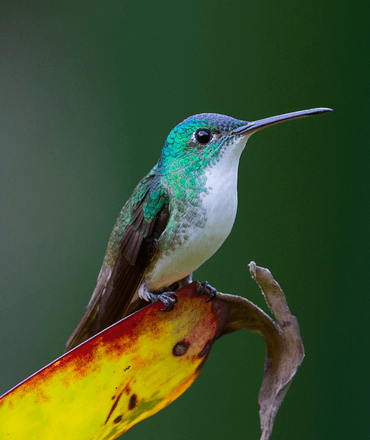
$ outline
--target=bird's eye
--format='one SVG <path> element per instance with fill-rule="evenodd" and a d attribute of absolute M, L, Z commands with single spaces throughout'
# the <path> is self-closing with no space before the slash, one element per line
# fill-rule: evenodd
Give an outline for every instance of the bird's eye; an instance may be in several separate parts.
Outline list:
<path fill-rule="evenodd" d="M 212 134 L 210 130 L 206 129 L 198 129 L 195 133 L 195 138 L 196 142 L 202 145 L 204 145 L 208 143 L 211 139 L 212 138 Z"/>

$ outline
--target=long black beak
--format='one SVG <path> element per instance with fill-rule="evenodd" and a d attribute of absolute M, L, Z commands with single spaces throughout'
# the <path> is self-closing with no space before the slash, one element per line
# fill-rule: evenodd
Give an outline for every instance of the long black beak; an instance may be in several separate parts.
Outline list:
<path fill-rule="evenodd" d="M 314 108 L 311 109 L 293 112 L 271 117 L 266 118 L 251 122 L 249 122 L 233 131 L 233 135 L 243 135 L 254 132 L 273 125 L 286 121 L 310 116 L 323 113 L 333 111 L 329 108 Z"/>

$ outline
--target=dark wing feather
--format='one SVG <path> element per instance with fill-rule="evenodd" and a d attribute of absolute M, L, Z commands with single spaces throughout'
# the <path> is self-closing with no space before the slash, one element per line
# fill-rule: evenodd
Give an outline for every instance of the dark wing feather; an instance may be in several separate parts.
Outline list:
<path fill-rule="evenodd" d="M 145 272 L 156 252 L 158 239 L 166 227 L 169 214 L 167 193 L 164 194 L 164 203 L 160 204 L 157 212 L 148 221 L 144 216 L 144 208 L 151 200 L 151 188 L 149 187 L 147 192 L 142 192 L 141 199 L 137 205 L 132 211 L 130 224 L 125 227 L 119 242 L 118 253 L 114 265 L 110 271 L 104 264 L 101 270 L 95 290 L 88 306 L 79 324 L 67 342 L 66 346 L 68 351 L 81 343 L 124 317 L 133 297 L 141 282 Z"/>
<path fill-rule="evenodd" d="M 134 225 L 128 226 L 124 234 L 120 243 L 120 248 L 116 263 L 109 281 L 105 292 L 99 305 L 99 309 L 94 322 L 93 331 L 94 334 L 100 331 L 116 322 L 124 316 L 130 304 L 132 299 L 142 280 L 145 271 L 152 259 L 157 249 L 157 239 L 166 227 L 168 219 L 168 214 L 164 212 L 159 212 L 155 219 L 150 225 L 149 229 L 146 233 L 146 238 L 141 232 L 141 227 L 135 230 Z M 147 223 L 141 212 L 140 214 L 140 226 L 148 227 L 142 223 Z"/>

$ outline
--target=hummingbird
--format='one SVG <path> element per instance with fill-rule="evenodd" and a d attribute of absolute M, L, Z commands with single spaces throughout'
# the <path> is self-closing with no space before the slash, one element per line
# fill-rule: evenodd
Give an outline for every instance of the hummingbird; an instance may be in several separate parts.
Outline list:
<path fill-rule="evenodd" d="M 174 307 L 177 300 L 175 290 L 192 282 L 192 273 L 216 252 L 231 232 L 237 212 L 237 181 L 239 161 L 250 135 L 262 129 L 285 121 L 333 111 L 329 108 L 313 108 L 249 122 L 214 113 L 204 113 L 191 116 L 180 123 L 169 133 L 157 163 L 139 183 L 122 209 L 110 236 L 107 249 L 94 291 L 81 320 L 66 344 L 66 352 L 126 316 L 132 302 L 139 299 L 153 302 L 159 300 L 165 305 L 163 310 L 168 311 Z M 216 291 L 206 282 L 203 287 L 209 287 L 213 295 Z"/>

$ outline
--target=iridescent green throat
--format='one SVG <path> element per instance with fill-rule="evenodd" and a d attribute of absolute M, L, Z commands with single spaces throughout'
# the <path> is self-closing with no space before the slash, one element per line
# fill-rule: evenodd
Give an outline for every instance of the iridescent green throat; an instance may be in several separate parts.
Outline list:
<path fill-rule="evenodd" d="M 200 114 L 189 117 L 175 127 L 170 133 L 163 148 L 158 165 L 158 173 L 162 175 L 174 197 L 180 197 L 192 200 L 197 199 L 200 193 L 205 191 L 205 178 L 204 173 L 208 166 L 211 166 L 220 160 L 224 151 L 233 139 L 232 131 L 246 123 L 243 121 L 217 114 L 209 114 Z M 194 138 L 194 133 L 199 129 L 207 129 L 215 134 L 215 138 L 205 145 L 199 145 Z"/>

